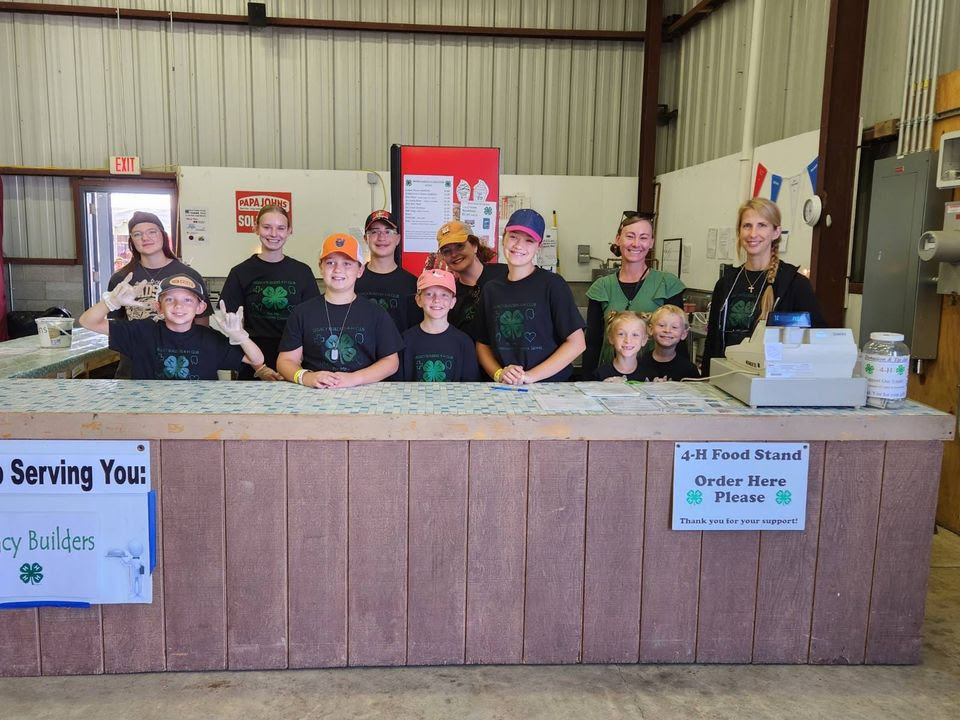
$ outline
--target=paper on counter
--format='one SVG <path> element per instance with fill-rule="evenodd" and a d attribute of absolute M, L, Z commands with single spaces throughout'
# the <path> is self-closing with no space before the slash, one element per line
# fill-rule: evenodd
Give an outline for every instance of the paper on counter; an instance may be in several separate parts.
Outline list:
<path fill-rule="evenodd" d="M 625 414 L 659 412 L 663 412 L 665 409 L 663 404 L 656 399 L 635 395 L 632 397 L 627 396 L 605 397 L 601 399 L 602 404 L 611 412 L 617 414 Z"/>
<path fill-rule="evenodd" d="M 579 393 L 566 395 L 536 395 L 535 398 L 540 407 L 544 412 L 553 413 L 580 412 L 585 411 L 603 412 L 604 408 L 597 400 L 591 397 Z"/>
<path fill-rule="evenodd" d="M 624 382 L 613 382 L 592 381 L 588 382 L 580 382 L 575 386 L 587 396 L 596 397 L 619 396 L 638 397 L 636 386 L 628 384 Z"/>

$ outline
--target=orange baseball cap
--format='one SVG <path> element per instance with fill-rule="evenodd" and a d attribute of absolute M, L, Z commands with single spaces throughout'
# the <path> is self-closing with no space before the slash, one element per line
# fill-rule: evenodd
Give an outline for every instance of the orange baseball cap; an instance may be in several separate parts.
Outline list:
<path fill-rule="evenodd" d="M 430 287 L 437 286 L 445 288 L 456 296 L 456 281 L 454 276 L 451 272 L 440 269 L 430 269 L 424 271 L 419 277 L 417 281 L 417 293 Z"/>
<path fill-rule="evenodd" d="M 319 259 L 321 260 L 334 253 L 341 253 L 360 263 L 364 263 L 362 247 L 357 239 L 347 233 L 336 233 L 327 237 L 324 241 Z"/>

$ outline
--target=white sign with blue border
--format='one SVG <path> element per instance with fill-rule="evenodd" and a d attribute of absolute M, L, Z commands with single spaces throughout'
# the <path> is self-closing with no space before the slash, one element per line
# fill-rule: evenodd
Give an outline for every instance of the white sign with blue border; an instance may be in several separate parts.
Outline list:
<path fill-rule="evenodd" d="M 809 444 L 803 443 L 677 442 L 675 448 L 672 524 L 672 530 L 803 530 L 805 526 L 806 503 L 809 457 Z"/>
<path fill-rule="evenodd" d="M 53 605 L 82 607 L 97 603 L 152 603 L 152 573 L 156 563 L 155 532 L 155 496 L 151 488 L 150 450 L 148 441 L 66 441 L 0 440 L 0 609 Z"/>

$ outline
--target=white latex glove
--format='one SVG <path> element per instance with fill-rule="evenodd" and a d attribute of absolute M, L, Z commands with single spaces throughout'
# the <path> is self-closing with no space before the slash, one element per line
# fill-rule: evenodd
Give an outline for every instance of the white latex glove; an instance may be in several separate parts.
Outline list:
<path fill-rule="evenodd" d="M 111 291 L 107 291 L 102 294 L 101 299 L 107 306 L 110 311 L 115 311 L 123 307 L 148 307 L 148 305 L 138 300 L 143 291 L 146 281 L 144 280 L 132 286 L 130 282 L 133 276 L 132 271 Z"/>
<path fill-rule="evenodd" d="M 214 312 L 214 316 L 223 334 L 228 337 L 231 345 L 238 345 L 249 338 L 249 335 L 243 326 L 243 306 L 239 306 L 236 313 L 227 312 L 225 306 L 224 301 L 220 300 L 218 309 Z"/>

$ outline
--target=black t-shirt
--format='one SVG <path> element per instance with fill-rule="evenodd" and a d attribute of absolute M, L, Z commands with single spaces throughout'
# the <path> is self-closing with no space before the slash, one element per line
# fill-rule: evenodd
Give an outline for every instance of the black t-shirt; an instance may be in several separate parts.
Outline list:
<path fill-rule="evenodd" d="M 537 267 L 529 276 L 517 281 L 510 281 L 505 278 L 487 283 L 482 294 L 477 321 L 477 342 L 490 346 L 494 354 L 502 365 L 516 364 L 528 371 L 551 356 L 570 334 L 585 326 L 569 287 L 560 276 Z M 572 374 L 572 364 L 546 380 L 551 381 L 565 380 Z"/>
<path fill-rule="evenodd" d="M 111 321 L 109 329 L 109 348 L 127 356 L 132 361 L 132 379 L 151 380 L 217 380 L 217 370 L 239 370 L 245 353 L 240 346 L 230 344 L 228 338 L 207 326 L 193 325 L 190 330 L 182 333 L 169 330 L 164 322 L 145 319 L 134 321 Z"/>
<path fill-rule="evenodd" d="M 754 284 L 752 293 L 749 289 L 748 273 L 744 271 L 737 278 L 730 292 L 727 302 L 728 310 L 726 319 L 725 342 L 726 347 L 738 344 L 744 339 L 751 335 L 754 325 L 754 319 L 760 309 L 760 300 L 766 285 L 766 275 L 764 271 L 759 279 L 755 275 L 761 271 L 753 271 L 754 279 L 760 280 Z"/>
<path fill-rule="evenodd" d="M 136 298 L 148 306 L 143 308 L 133 307 L 122 307 L 108 314 L 108 318 L 116 320 L 136 320 L 150 318 L 155 320 L 160 319 L 153 306 L 157 298 L 160 281 L 164 278 L 179 274 L 186 274 L 203 284 L 202 276 L 192 268 L 186 265 L 177 259 L 172 259 L 166 266 L 156 269 L 147 269 L 137 263 L 132 270 L 133 276 L 130 282 L 132 285 L 144 280 L 147 281 L 143 292 Z M 121 270 L 113 274 L 108 283 L 108 290 L 113 290 L 126 276 L 130 271 Z M 207 306 L 201 316 L 210 316 L 213 311 L 209 297 L 205 296 Z"/>
<path fill-rule="evenodd" d="M 638 362 L 637 374 L 641 375 L 640 379 L 650 381 L 662 379 L 677 381 L 687 378 L 700 378 L 700 373 L 688 358 L 681 356 L 678 352 L 670 362 L 661 362 L 656 360 L 651 353 L 643 353 Z"/>
<path fill-rule="evenodd" d="M 597 367 L 593 374 L 593 379 L 602 381 L 612 377 L 626 377 L 627 380 L 643 381 L 647 378 L 643 375 L 643 370 L 638 360 L 638 368 L 633 372 L 625 375 L 614 367 L 612 363 L 601 365 Z"/>
<path fill-rule="evenodd" d="M 451 326 L 441 333 L 437 334 L 426 333 L 419 325 L 408 329 L 403 335 L 404 346 L 401 354 L 400 379 L 406 381 L 435 382 L 450 382 L 477 381 L 479 377 L 479 368 L 473 340 L 463 332 Z"/>
<path fill-rule="evenodd" d="M 302 346 L 303 356 L 302 367 L 311 371 L 325 370 L 330 371 L 351 372 L 368 367 L 378 360 L 397 352 L 403 347 L 401 337 L 389 315 L 378 304 L 358 296 L 350 304 L 338 305 L 327 303 L 323 295 L 296 306 L 291 313 L 279 346 L 279 351 L 290 351 Z"/>
<path fill-rule="evenodd" d="M 307 300 L 320 295 L 314 275 L 307 264 L 286 256 L 278 262 L 266 262 L 257 255 L 253 255 L 230 270 L 220 295 L 228 311 L 235 312 L 240 305 L 244 306 L 244 325 L 253 340 L 264 353 L 265 363 L 271 367 L 275 367 L 278 345 L 292 308 Z"/>
<path fill-rule="evenodd" d="M 390 316 L 400 333 L 422 321 L 422 314 L 415 301 L 417 278 L 412 274 L 399 266 L 389 273 L 376 273 L 367 266 L 356 282 L 355 291 L 358 295 L 379 304 Z"/>
<path fill-rule="evenodd" d="M 455 304 L 448 315 L 448 320 L 451 325 L 466 333 L 473 339 L 477 339 L 477 330 L 474 323 L 476 318 L 482 292 L 485 285 L 494 280 L 507 278 L 508 266 L 504 264 L 491 263 L 484 265 L 476 285 L 472 286 L 463 284 L 458 280 L 456 284 L 456 291 L 457 295 Z"/>

